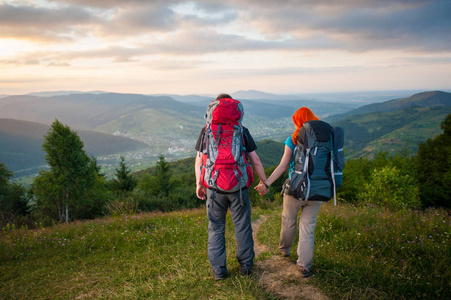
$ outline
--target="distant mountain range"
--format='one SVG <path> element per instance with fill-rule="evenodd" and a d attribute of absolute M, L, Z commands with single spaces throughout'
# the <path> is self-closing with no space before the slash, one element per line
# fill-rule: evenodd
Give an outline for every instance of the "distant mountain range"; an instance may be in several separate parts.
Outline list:
<path fill-rule="evenodd" d="M 329 102 L 352 103 L 357 103 L 360 105 L 382 102 L 393 99 L 403 98 L 413 94 L 421 92 L 421 90 L 404 90 L 382 91 L 339 92 L 324 92 L 281 95 L 268 93 L 254 90 L 241 90 L 230 93 L 233 97 L 239 100 L 303 100 Z M 207 99 L 211 100 L 215 98 L 217 95 L 210 94 L 194 95 L 158 94 L 149 94 L 146 96 L 165 96 L 170 97 L 177 101 L 193 103 L 203 101 Z M 43 92 L 33 92 L 26 95 L 33 96 L 44 97 L 70 95 L 73 94 L 95 94 L 110 93 L 105 91 L 90 91 L 86 92 L 76 91 L 47 91 Z M 0 98 L 10 96 L 12 95 L 1 94 Z"/>
<path fill-rule="evenodd" d="M 205 124 L 203 118 L 207 105 L 215 96 L 203 95 L 147 95 L 110 93 L 98 91 L 88 93 L 82 92 L 61 91 L 38 93 L 31 95 L 19 95 L 0 98 L 0 118 L 4 119 L 0 125 L 0 161 L 5 162 L 14 171 L 27 169 L 39 166 L 43 161 L 41 146 L 43 136 L 47 131 L 50 124 L 56 119 L 76 130 L 85 142 L 86 150 L 91 155 L 103 155 L 128 152 L 127 162 L 135 165 L 152 163 L 161 154 L 172 160 L 194 155 L 194 145 L 200 130 Z M 295 95 L 283 96 L 250 90 L 234 92 L 232 96 L 242 101 L 245 113 L 243 125 L 249 128 L 255 140 L 269 139 L 280 143 L 295 130 L 290 116 L 301 106 L 307 106 L 319 116 L 334 125 L 342 126 L 345 130 L 345 145 L 350 156 L 369 155 L 378 151 L 395 151 L 407 145 L 413 152 L 419 142 L 440 133 L 439 124 L 450 111 L 450 93 L 437 91 L 420 93 L 407 97 L 402 97 L 375 104 L 388 94 L 382 93 L 341 102 L 310 99 L 302 99 Z M 337 99 L 335 94 L 328 94 L 333 100 Z"/>

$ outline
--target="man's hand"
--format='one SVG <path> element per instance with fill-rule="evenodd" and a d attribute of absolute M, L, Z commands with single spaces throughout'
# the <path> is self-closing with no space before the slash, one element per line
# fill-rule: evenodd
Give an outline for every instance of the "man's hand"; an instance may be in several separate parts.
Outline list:
<path fill-rule="evenodd" d="M 204 200 L 206 199 L 206 191 L 205 187 L 200 184 L 197 184 L 196 187 L 196 194 L 199 199 Z"/>
<path fill-rule="evenodd" d="M 258 185 L 254 188 L 258 193 L 259 191 L 260 196 L 263 197 L 268 191 L 268 190 L 262 181 L 261 183 L 260 181 L 259 185 Z"/>

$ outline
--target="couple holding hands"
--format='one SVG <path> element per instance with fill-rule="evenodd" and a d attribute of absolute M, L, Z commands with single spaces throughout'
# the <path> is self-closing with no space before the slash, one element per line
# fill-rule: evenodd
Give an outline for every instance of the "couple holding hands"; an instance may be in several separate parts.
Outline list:
<path fill-rule="evenodd" d="M 198 152 L 195 163 L 196 185 L 196 193 L 198 198 L 206 200 L 208 223 L 208 256 L 215 279 L 220 280 L 227 276 L 225 241 L 225 226 L 227 209 L 230 209 L 237 239 L 237 257 L 241 273 L 245 275 L 250 274 L 253 266 L 254 253 L 252 231 L 250 218 L 251 210 L 248 188 L 241 188 L 235 192 L 229 193 L 213 188 L 206 188 L 202 181 L 203 177 L 202 171 L 208 146 L 207 130 L 203 128 L 200 134 L 195 148 Z M 316 220 L 322 201 L 302 201 L 284 193 L 282 219 L 279 250 L 282 256 L 289 257 L 296 232 L 298 215 L 301 210 L 299 222 L 299 241 L 297 251 L 298 258 L 296 263 L 302 278 L 309 277 L 313 259 L 314 241 L 314 233 L 316 225 Z M 298 141 L 297 136 L 301 127 L 306 121 L 319 120 L 308 107 L 302 107 L 294 113 L 292 117 L 296 130 L 286 139 L 284 153 L 279 165 L 267 179 L 261 162 L 255 151 L 257 148 L 247 128 L 242 127 L 246 157 L 251 163 L 256 174 L 260 179 L 260 183 L 254 188 L 262 196 L 267 193 L 270 185 L 276 180 L 289 168 L 294 168 L 294 151 Z M 225 99 L 234 101 L 230 95 L 220 94 L 215 100 Z M 219 136 L 221 128 L 217 130 Z"/>

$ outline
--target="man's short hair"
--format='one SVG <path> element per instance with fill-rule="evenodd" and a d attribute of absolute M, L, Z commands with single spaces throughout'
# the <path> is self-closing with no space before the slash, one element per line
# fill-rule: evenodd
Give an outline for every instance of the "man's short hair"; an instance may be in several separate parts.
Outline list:
<path fill-rule="evenodd" d="M 228 94 L 221 94 L 217 96 L 215 100 L 217 100 L 227 98 L 233 98 Z"/>

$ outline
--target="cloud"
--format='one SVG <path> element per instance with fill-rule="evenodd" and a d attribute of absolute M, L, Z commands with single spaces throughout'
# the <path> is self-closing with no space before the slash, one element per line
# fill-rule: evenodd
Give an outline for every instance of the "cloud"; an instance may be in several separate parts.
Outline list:
<path fill-rule="evenodd" d="M 0 28 L 3 38 L 10 38 L 27 39 L 49 41 L 65 41 L 74 39 L 84 35 L 83 27 L 89 25 L 102 23 L 102 20 L 97 17 L 91 12 L 81 7 L 66 7 L 52 8 L 38 7 L 26 5 L 20 6 L 15 6 L 4 3 L 0 5 Z"/>
<path fill-rule="evenodd" d="M 278 8 L 270 2 L 265 2 L 260 7 L 255 4 L 249 11 L 251 23 L 268 35 L 277 34 L 283 32 L 291 34 L 294 38 L 299 40 L 311 33 L 321 34 L 331 40 L 342 41 L 338 44 L 343 50 L 352 51 L 361 51 L 382 49 L 430 51 L 451 51 L 450 35 L 451 31 L 451 1 L 386 1 L 332 1 L 328 2 L 320 1 L 293 1 Z"/>
<path fill-rule="evenodd" d="M 106 28 L 104 28 L 106 34 L 111 34 L 118 33 L 123 35 L 136 34 L 146 34 L 147 32 L 164 31 L 171 31 L 176 29 L 178 25 L 178 21 L 173 11 L 166 5 L 159 3 L 158 4 L 152 3 L 151 4 L 147 4 L 119 9 Z"/>
<path fill-rule="evenodd" d="M 377 50 L 432 52 L 451 52 L 451 1 L 403 0 L 347 0 L 337 1 L 291 0 L 283 1 L 261 0 L 225 0 L 221 1 L 207 0 L 181 1 L 111 0 L 53 0 L 44 5 L 12 4 L 0 4 L 0 29 L 3 37 L 61 43 L 82 43 L 83 38 L 97 41 L 97 45 L 91 46 L 93 53 L 103 53 L 118 62 L 133 61 L 143 56 L 160 54 L 193 55 L 222 52 L 259 51 L 303 51 L 336 50 L 351 52 L 361 52 Z M 84 52 L 67 50 L 66 59 L 88 55 L 90 51 Z"/>
<path fill-rule="evenodd" d="M 71 66 L 70 61 L 77 60 L 90 60 L 97 59 L 110 60 L 110 62 L 122 63 L 138 61 L 137 57 L 148 54 L 147 49 L 129 48 L 118 46 L 112 46 L 110 47 L 89 50 L 69 51 L 35 51 L 27 52 L 17 55 L 13 58 L 3 59 L 0 60 L 0 64 L 9 65 L 32 65 L 55 66 Z"/>

